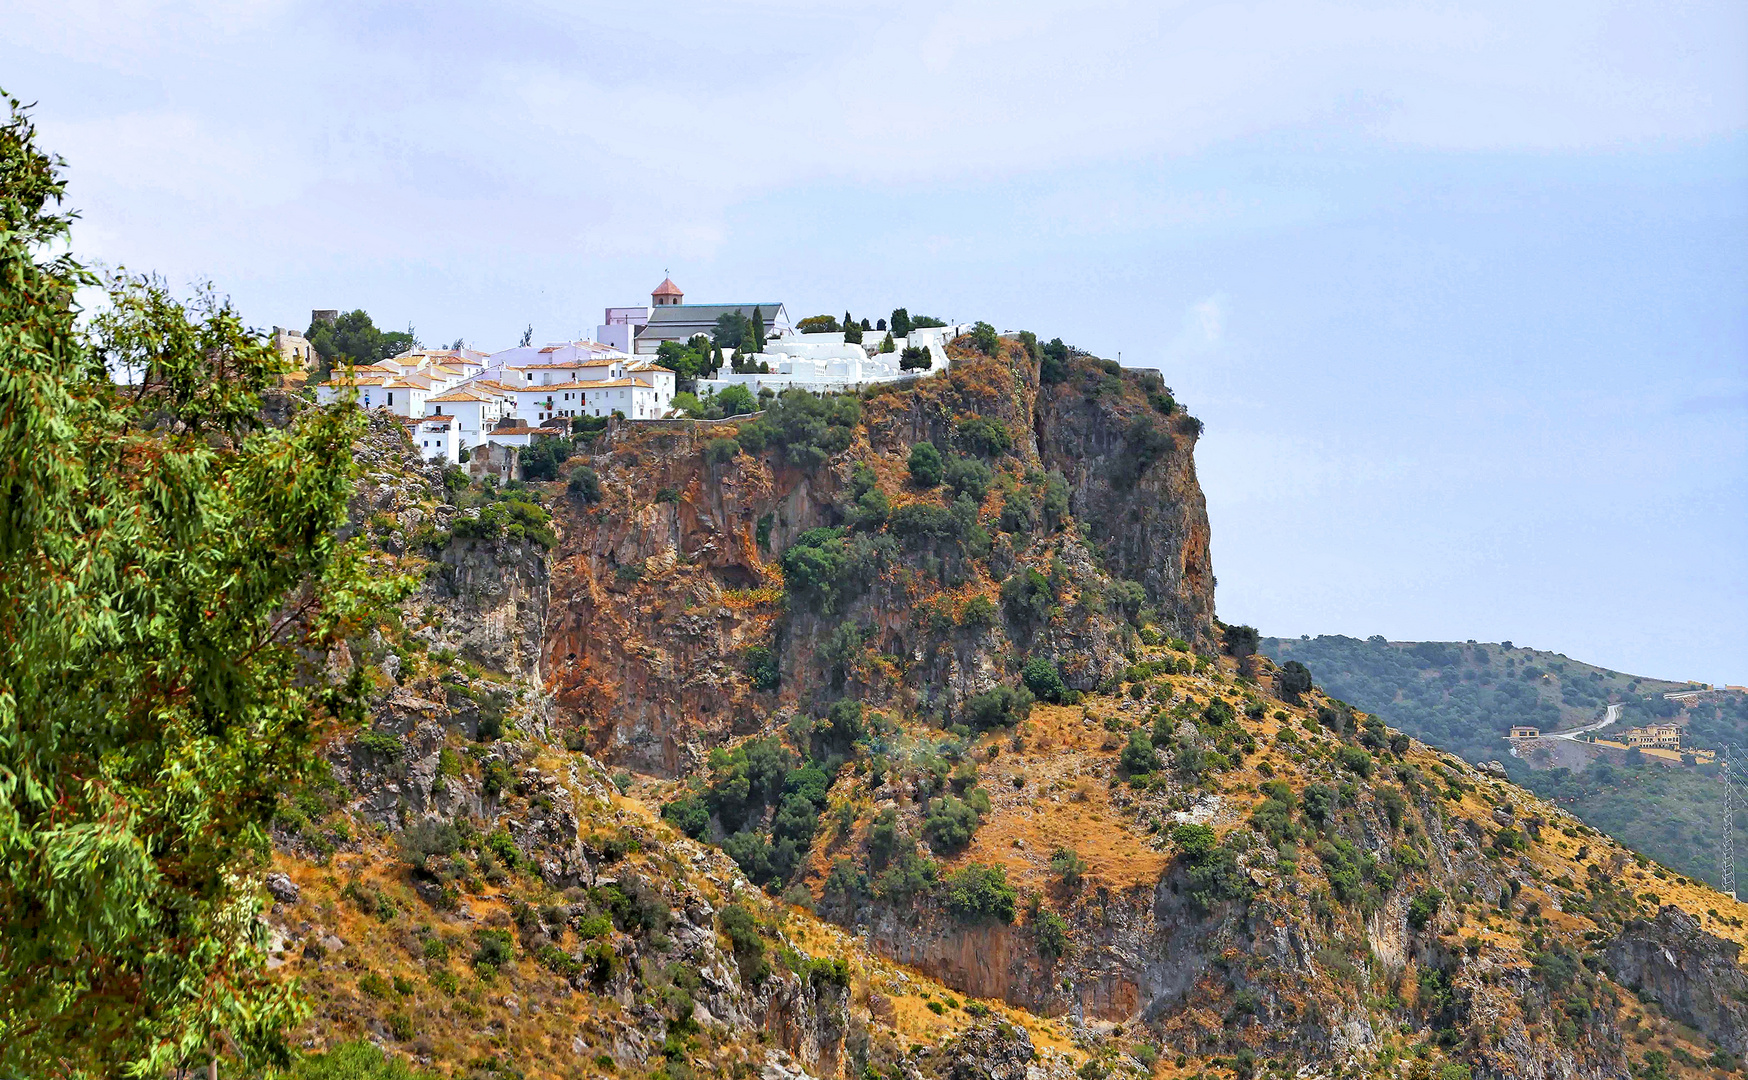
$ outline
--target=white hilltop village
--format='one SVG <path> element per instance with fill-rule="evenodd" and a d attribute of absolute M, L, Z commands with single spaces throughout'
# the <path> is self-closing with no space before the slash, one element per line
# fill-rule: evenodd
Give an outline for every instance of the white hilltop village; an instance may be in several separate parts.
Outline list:
<path fill-rule="evenodd" d="M 903 336 L 890 333 L 883 320 L 863 332 L 801 332 L 781 302 L 689 304 L 670 278 L 653 290 L 648 306 L 607 308 L 592 340 L 523 345 L 491 353 L 466 348 L 418 349 L 334 375 L 313 387 L 317 403 L 328 404 L 350 393 L 360 408 L 391 414 L 406 423 L 414 443 L 428 460 L 458 464 L 480 456 L 480 447 L 528 447 L 535 438 L 568 435 L 576 418 L 610 418 L 631 423 L 680 419 L 698 415 L 691 398 L 677 399 L 679 375 L 659 362 L 664 342 L 688 347 L 702 336 L 721 365 L 695 380 L 694 399 L 706 410 L 716 401 L 756 402 L 791 388 L 820 393 L 853 391 L 875 384 L 942 373 L 951 366 L 945 344 L 971 329 L 969 324 L 912 328 Z M 714 340 L 723 316 L 734 316 L 762 330 L 762 345 L 745 351 L 720 348 Z M 275 327 L 274 342 L 287 357 L 306 364 L 314 358 L 308 340 L 296 331 Z M 334 320 L 337 310 L 316 310 L 311 323 Z"/>

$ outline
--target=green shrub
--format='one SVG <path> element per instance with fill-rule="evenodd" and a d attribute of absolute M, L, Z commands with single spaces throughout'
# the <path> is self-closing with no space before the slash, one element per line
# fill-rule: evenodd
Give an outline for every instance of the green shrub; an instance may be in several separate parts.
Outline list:
<path fill-rule="evenodd" d="M 1003 867 L 972 863 L 947 878 L 944 883 L 946 906 L 950 913 L 963 920 L 977 920 L 990 919 L 1004 923 L 1013 923 L 1018 892 L 1008 883 Z"/>
<path fill-rule="evenodd" d="M 393 732 L 373 727 L 360 733 L 357 737 L 358 746 L 373 756 L 385 762 L 397 765 L 403 761 L 406 755 L 406 747 L 401 737 Z"/>
<path fill-rule="evenodd" d="M 537 951 L 536 958 L 546 969 L 567 978 L 581 973 L 584 969 L 583 963 L 553 944 L 545 944 Z"/>
<path fill-rule="evenodd" d="M 1313 683 L 1310 671 L 1304 664 L 1296 660 L 1290 660 L 1282 664 L 1276 676 L 1276 692 L 1282 699 L 1294 704 L 1299 704 L 1302 694 L 1312 689 Z"/>
<path fill-rule="evenodd" d="M 1040 624 L 1048 619 L 1055 599 L 1055 594 L 1048 579 L 1036 569 L 1027 567 L 1018 570 L 1004 581 L 1001 591 L 1003 609 L 1008 619 L 1013 623 L 1026 626 Z"/>
<path fill-rule="evenodd" d="M 944 464 L 940 453 L 932 443 L 925 441 L 914 445 L 910 451 L 907 466 L 911 482 L 921 487 L 930 488 L 938 485 L 942 482 Z"/>
<path fill-rule="evenodd" d="M 753 986 L 762 985 L 771 970 L 766 954 L 767 947 L 751 911 L 742 904 L 733 903 L 724 907 L 719 916 L 719 921 L 725 934 L 729 939 L 743 982 Z"/>
<path fill-rule="evenodd" d="M 1321 825 L 1332 819 L 1339 800 L 1334 789 L 1324 784 L 1310 784 L 1304 788 L 1301 796 L 1305 817 L 1315 825 Z"/>
<path fill-rule="evenodd" d="M 964 722 L 975 731 L 984 731 L 996 727 L 1015 725 L 1025 720 L 1029 714 L 1033 701 L 1030 692 L 1024 689 L 1003 686 L 975 695 L 967 700 L 964 710 Z"/>
<path fill-rule="evenodd" d="M 484 847 L 513 869 L 522 863 L 522 855 L 508 831 L 503 829 L 497 829 L 485 838 Z"/>
<path fill-rule="evenodd" d="M 1064 884 L 1072 889 L 1077 887 L 1082 883 L 1087 865 L 1072 848 L 1058 847 L 1051 856 L 1050 865 L 1052 872 L 1058 875 Z"/>
<path fill-rule="evenodd" d="M 1006 426 L 1000 422 L 981 415 L 972 415 L 958 419 L 955 424 L 956 439 L 960 446 L 973 454 L 987 458 L 996 456 L 1009 450 L 1013 443 L 1012 435 Z"/>
<path fill-rule="evenodd" d="M 451 532 L 456 538 L 481 540 L 502 538 L 513 541 L 528 540 L 547 550 L 557 545 L 557 537 L 550 525 L 551 514 L 536 502 L 521 497 L 507 497 L 481 507 L 476 516 L 459 516 L 452 521 Z"/>
<path fill-rule="evenodd" d="M 868 588 L 892 553 L 891 540 L 862 534 L 847 538 L 842 527 L 809 529 L 784 551 L 780 563 L 787 591 L 819 614 L 830 615 L 840 611 Z"/>
<path fill-rule="evenodd" d="M 1345 904 L 1359 898 L 1369 868 L 1367 859 L 1351 842 L 1339 837 L 1319 842 L 1313 850 L 1322 864 L 1335 898 Z"/>
<path fill-rule="evenodd" d="M 967 600 L 960 612 L 959 625 L 969 629 L 984 629 L 994 626 L 996 621 L 996 610 L 994 605 L 986 596 L 976 595 Z"/>
<path fill-rule="evenodd" d="M 1060 338 L 1056 338 L 1040 346 L 1040 382 L 1045 386 L 1060 384 L 1067 380 L 1070 349 Z"/>
<path fill-rule="evenodd" d="M 1217 847 L 1217 837 L 1213 830 L 1207 826 L 1195 824 L 1180 824 L 1173 829 L 1172 840 L 1185 857 L 1192 862 L 1201 862 Z"/>
<path fill-rule="evenodd" d="M 1063 917 L 1047 909 L 1040 909 L 1031 921 L 1036 947 L 1040 955 L 1048 961 L 1066 956 L 1069 948 L 1069 925 Z"/>
<path fill-rule="evenodd" d="M 478 929 L 475 933 L 475 951 L 471 961 L 475 967 L 489 967 L 493 969 L 499 969 L 514 962 L 514 949 L 510 933 L 504 930 Z"/>
<path fill-rule="evenodd" d="M 968 845 L 981 822 L 981 817 L 976 809 L 951 795 L 931 801 L 923 826 L 923 836 L 937 853 L 950 854 L 961 850 Z"/>
<path fill-rule="evenodd" d="M 969 334 L 972 346 L 987 355 L 994 356 L 999 347 L 999 338 L 992 324 L 978 320 Z"/>
<path fill-rule="evenodd" d="M 750 646 L 742 654 L 743 669 L 755 690 L 770 691 L 777 689 L 780 683 L 780 669 L 776 655 L 770 648 L 763 646 Z"/>
<path fill-rule="evenodd" d="M 402 858 L 419 874 L 429 874 L 429 859 L 433 856 L 446 857 L 452 855 L 460 848 L 461 840 L 459 834 L 453 824 L 428 817 L 416 822 L 400 835 L 398 845 Z"/>
<path fill-rule="evenodd" d="M 1001 530 L 1010 533 L 1031 533 L 1036 528 L 1039 518 L 1037 502 L 1031 495 L 1021 489 L 1008 493 L 1004 500 L 998 523 Z"/>
<path fill-rule="evenodd" d="M 325 1053 L 313 1053 L 298 1059 L 292 1066 L 288 1074 L 291 1080 L 437 1080 L 438 1074 L 414 1069 L 401 1059 L 387 1054 L 374 1044 L 360 1040 L 340 1044 Z"/>
<path fill-rule="evenodd" d="M 946 462 L 942 475 L 943 482 L 957 495 L 967 496 L 981 503 L 993 481 L 993 472 L 985 463 L 975 458 L 955 456 Z"/>
<path fill-rule="evenodd" d="M 703 836 L 709 827 L 710 813 L 708 805 L 703 798 L 695 794 L 688 794 L 665 804 L 662 809 L 662 817 L 688 836 L 696 839 Z"/>
<path fill-rule="evenodd" d="M 1030 659 L 1022 668 L 1021 679 L 1026 688 L 1036 699 L 1052 703 L 1061 703 L 1068 689 L 1055 662 L 1047 657 L 1037 656 Z"/>
<path fill-rule="evenodd" d="M 368 996 L 380 999 L 384 999 L 388 997 L 391 991 L 391 983 L 376 972 L 368 972 L 359 979 L 359 990 Z"/>
<path fill-rule="evenodd" d="M 1236 714 L 1230 703 L 1222 698 L 1216 697 L 1208 702 L 1201 711 L 1201 721 L 1209 727 L 1220 727 L 1233 722 L 1236 718 Z"/>
<path fill-rule="evenodd" d="M 602 497 L 602 490 L 598 475 L 593 469 L 587 466 L 578 466 L 569 471 L 567 482 L 567 490 L 569 494 L 587 504 L 598 503 Z"/>
<path fill-rule="evenodd" d="M 1152 742 L 1145 729 L 1138 728 L 1130 732 L 1129 738 L 1120 756 L 1120 764 L 1125 773 L 1131 776 L 1150 774 L 1159 767 L 1159 761 Z"/>
<path fill-rule="evenodd" d="M 824 463 L 829 457 L 848 448 L 861 417 L 861 402 L 853 395 L 818 396 L 800 389 L 788 389 L 777 395 L 759 418 L 741 426 L 739 441 L 744 449 L 756 454 L 769 447 L 779 450 L 787 461 L 803 468 L 812 468 Z"/>
<path fill-rule="evenodd" d="M 737 441 L 731 438 L 719 438 L 712 439 L 705 445 L 704 452 L 705 461 L 715 464 L 722 464 L 733 460 L 741 453 L 741 446 Z"/>
<path fill-rule="evenodd" d="M 1444 899 L 1444 894 L 1436 889 L 1428 889 L 1417 895 L 1410 903 L 1407 915 L 1408 924 L 1415 930 L 1423 930 L 1431 919 L 1438 911 Z"/>
<path fill-rule="evenodd" d="M 724 417 L 750 414 L 758 411 L 758 405 L 749 389 L 742 384 L 735 384 L 723 388 L 713 399 L 713 404 L 720 409 Z"/>
<path fill-rule="evenodd" d="M 572 441 L 565 438 L 540 436 L 533 439 L 530 445 L 522 450 L 519 459 L 524 479 L 528 481 L 548 481 L 557 479 L 559 467 L 573 456 L 574 446 Z"/>
<path fill-rule="evenodd" d="M 482 790 L 487 797 L 494 797 L 514 785 L 514 777 L 508 765 L 502 759 L 492 758 L 486 762 L 483 771 Z"/>

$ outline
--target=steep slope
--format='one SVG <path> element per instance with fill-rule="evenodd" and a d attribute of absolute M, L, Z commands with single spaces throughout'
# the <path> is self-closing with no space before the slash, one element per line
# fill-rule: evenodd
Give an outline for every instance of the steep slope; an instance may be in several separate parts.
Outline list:
<path fill-rule="evenodd" d="M 326 749 L 332 777 L 284 799 L 274 891 L 284 964 L 312 990 L 311 1047 L 365 1035 L 447 1076 L 587 1076 L 629 1070 L 660 1076 L 982 1077 L 1399 1074 L 1411 1077 L 1688 1075 L 1735 1066 L 1745 1037 L 1738 1009 L 1743 908 L 1629 852 L 1534 796 L 1287 680 L 1265 659 L 1217 652 L 1205 519 L 1190 457 L 1197 425 L 1144 377 L 1022 338 L 983 358 L 955 343 L 955 373 L 860 399 L 781 399 L 758 418 L 716 425 L 617 426 L 569 466 L 575 481 L 501 491 L 425 472 L 391 427 L 374 433 L 358 515 L 390 563 L 423 576 L 423 590 L 356 649 L 380 687 L 373 724 Z"/>
<path fill-rule="evenodd" d="M 790 411 L 767 433 L 756 423 L 618 429 L 581 460 L 599 476 L 605 495 L 597 505 L 568 500 L 556 509 L 563 537 L 554 555 L 554 603 L 547 635 L 546 669 L 562 714 L 586 732 L 590 751 L 633 768 L 669 776 L 696 767 L 708 747 L 764 723 L 770 713 L 818 702 L 823 694 L 949 713 L 1015 672 L 1000 667 L 1008 627 L 960 619 L 973 596 L 1000 603 L 999 589 L 1018 572 L 1062 567 L 1047 599 L 1065 614 L 1024 630 L 1028 650 L 1057 658 L 1070 686 L 1089 690 L 1121 670 L 1120 643 L 1140 605 L 1151 605 L 1163 630 L 1193 642 L 1211 641 L 1212 587 L 1206 514 L 1192 465 L 1195 427 L 1149 403 L 1143 379 L 1117 377 L 1089 357 L 1040 396 L 1037 364 L 1020 348 L 999 359 L 960 350 L 952 373 L 858 401 L 841 418 Z M 817 561 L 841 577 L 785 605 L 780 556 L 811 530 L 832 526 L 849 534 Z M 927 489 L 911 482 L 905 462 L 918 442 L 933 444 L 960 472 Z M 780 669 L 761 680 L 754 670 L 768 654 Z M 756 438 L 771 451 L 753 454 L 736 442 Z M 1072 587 L 1096 579 L 1099 591 Z"/>
<path fill-rule="evenodd" d="M 1513 779 L 1670 867 L 1715 883 L 1722 879 L 1716 857 L 1718 770 L 1701 764 L 1648 760 L 1625 752 L 1568 741 L 1542 740 L 1514 752 L 1504 737 L 1513 725 L 1531 725 L 1545 732 L 1595 726 L 1616 705 L 1617 721 L 1598 735 L 1655 722 L 1673 722 L 1684 729 L 1689 745 L 1716 748 L 1748 740 L 1748 693 L 1713 692 L 1673 701 L 1664 695 L 1693 690 L 1697 685 L 1632 676 L 1577 661 L 1560 654 L 1503 643 L 1401 642 L 1322 635 L 1304 640 L 1264 638 L 1261 649 L 1279 663 L 1294 659 L 1309 666 L 1320 686 L 1412 735 L 1477 763 L 1500 760 Z"/>

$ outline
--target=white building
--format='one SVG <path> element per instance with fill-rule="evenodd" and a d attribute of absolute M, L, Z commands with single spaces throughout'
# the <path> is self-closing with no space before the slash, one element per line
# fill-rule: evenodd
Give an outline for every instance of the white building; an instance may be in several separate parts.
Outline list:
<path fill-rule="evenodd" d="M 646 356 L 655 356 L 664 340 L 684 343 L 698 335 L 713 336 L 718 318 L 724 314 L 737 313 L 751 320 L 756 315 L 764 323 L 766 339 L 784 337 L 794 332 L 784 305 L 780 302 L 713 304 L 686 304 L 681 289 L 667 278 L 652 292 L 650 305 L 646 307 L 615 307 L 606 309 L 604 322 L 596 328 L 595 338 L 628 353 Z"/>
<path fill-rule="evenodd" d="M 584 341 L 552 343 L 540 346 L 526 346 L 503 350 L 487 357 L 481 375 L 506 383 L 521 383 L 525 379 L 508 377 L 506 373 L 512 369 L 518 372 L 560 371 L 585 365 L 609 364 L 631 358 L 629 350 L 618 349 L 598 341 Z M 565 376 L 546 380 L 565 381 Z"/>
<path fill-rule="evenodd" d="M 512 414 L 514 408 L 510 392 L 491 380 L 478 379 L 426 400 L 426 406 L 432 416 L 450 415 L 456 417 L 459 448 L 465 449 L 481 444 L 484 433 L 495 427 L 503 418 Z"/>
<path fill-rule="evenodd" d="M 618 413 L 628 419 L 659 419 L 671 410 L 673 374 L 665 369 L 656 369 L 667 378 L 665 389 L 654 384 L 655 380 L 631 376 L 609 379 L 578 380 L 527 387 L 514 387 L 509 391 L 515 402 L 514 415 L 523 422 L 538 425 L 552 419 L 581 416 L 604 417 Z"/>
<path fill-rule="evenodd" d="M 412 434 L 415 444 L 426 459 L 454 464 L 459 463 L 460 437 L 458 418 L 450 414 L 428 416 L 418 421 Z"/>
<path fill-rule="evenodd" d="M 486 432 L 483 439 L 484 443 L 502 446 L 527 447 L 537 432 L 536 428 L 514 419 L 500 422 L 498 426 Z"/>
<path fill-rule="evenodd" d="M 351 379 L 343 371 L 334 373 L 329 380 L 314 387 L 318 404 L 331 404 L 348 387 L 357 391 L 359 406 L 368 409 L 386 409 L 398 415 L 415 419 L 424 416 L 427 398 L 438 396 L 485 371 L 486 354 L 471 350 L 413 350 L 390 359 L 355 368 Z"/>
<path fill-rule="evenodd" d="M 869 385 L 944 372 L 951 365 L 944 344 L 969 330 L 968 326 L 916 330 L 907 338 L 894 338 L 894 352 L 878 353 L 885 332 L 865 331 L 863 344 L 846 343 L 843 333 L 800 334 L 767 343 L 765 351 L 746 358 L 755 364 L 765 364 L 769 372 L 747 373 L 720 372 L 717 379 L 699 381 L 699 393 L 718 392 L 731 385 L 745 385 L 755 396 L 766 387 L 776 392 L 794 387 L 820 393 L 850 391 Z M 906 371 L 900 366 L 905 348 L 922 348 L 929 354 L 930 366 Z"/>

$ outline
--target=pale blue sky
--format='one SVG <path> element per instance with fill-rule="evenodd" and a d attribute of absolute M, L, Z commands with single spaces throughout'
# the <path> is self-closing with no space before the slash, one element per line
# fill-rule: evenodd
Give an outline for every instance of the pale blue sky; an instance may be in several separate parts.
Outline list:
<path fill-rule="evenodd" d="M 365 307 L 384 325 L 501 348 L 531 321 L 542 340 L 589 331 L 604 305 L 639 301 L 668 268 L 693 300 L 782 298 L 793 313 L 919 311 L 1035 330 L 1138 365 L 1155 365 L 1208 427 L 1197 457 L 1210 507 L 1220 615 L 1273 633 L 1510 640 L 1647 675 L 1748 683 L 1748 5 L 1716 4 L 1077 3 L 734 4 L 424 5 L 0 1 L 0 87 L 34 101 L 45 140 L 68 159 L 82 252 L 181 281 L 210 276 L 255 323 L 304 325 L 311 307 Z"/>

